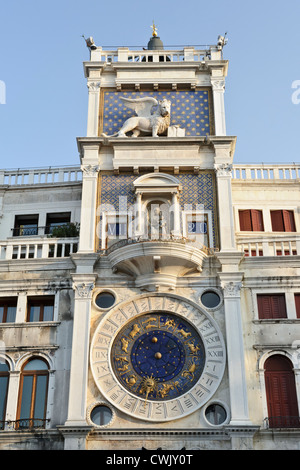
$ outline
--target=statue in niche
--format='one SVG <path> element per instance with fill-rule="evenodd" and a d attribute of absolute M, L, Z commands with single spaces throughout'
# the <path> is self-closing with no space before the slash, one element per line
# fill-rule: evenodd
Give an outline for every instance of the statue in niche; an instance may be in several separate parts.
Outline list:
<path fill-rule="evenodd" d="M 132 132 L 132 137 L 138 137 L 140 134 L 145 135 L 151 135 L 156 138 L 160 134 L 165 134 L 170 124 L 171 101 L 164 99 L 159 101 L 152 97 L 147 97 L 135 99 L 130 99 L 122 97 L 121 98 L 124 102 L 125 106 L 135 111 L 137 115 L 129 118 L 125 121 L 121 129 L 116 133 L 109 136 L 105 134 L 101 134 L 105 137 L 129 137 L 125 134 Z"/>

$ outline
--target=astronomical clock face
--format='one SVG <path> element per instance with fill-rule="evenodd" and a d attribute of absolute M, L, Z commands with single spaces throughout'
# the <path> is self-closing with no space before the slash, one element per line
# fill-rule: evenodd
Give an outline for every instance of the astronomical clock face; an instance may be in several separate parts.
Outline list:
<path fill-rule="evenodd" d="M 196 305 L 178 297 L 155 295 L 145 296 L 123 304 L 111 310 L 97 328 L 92 342 L 91 353 L 91 364 L 94 378 L 101 392 L 112 404 L 124 412 L 141 419 L 152 421 L 166 421 L 188 415 L 204 404 L 216 390 L 223 375 L 225 360 L 225 350 L 221 334 L 212 318 L 198 309 Z"/>

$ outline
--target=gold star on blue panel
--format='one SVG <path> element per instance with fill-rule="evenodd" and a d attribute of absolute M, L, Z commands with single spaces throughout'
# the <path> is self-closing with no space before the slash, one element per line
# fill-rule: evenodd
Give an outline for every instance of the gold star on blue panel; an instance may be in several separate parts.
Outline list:
<path fill-rule="evenodd" d="M 126 119 L 136 114 L 126 107 L 120 97 L 135 99 L 150 96 L 160 100 L 164 98 L 171 101 L 171 120 L 170 125 L 177 125 L 185 130 L 185 136 L 206 136 L 212 134 L 209 102 L 210 98 L 208 89 L 203 90 L 199 89 L 194 91 L 156 91 L 148 92 L 130 91 L 126 92 L 104 91 L 103 96 L 102 132 L 110 135 L 119 131 Z"/>

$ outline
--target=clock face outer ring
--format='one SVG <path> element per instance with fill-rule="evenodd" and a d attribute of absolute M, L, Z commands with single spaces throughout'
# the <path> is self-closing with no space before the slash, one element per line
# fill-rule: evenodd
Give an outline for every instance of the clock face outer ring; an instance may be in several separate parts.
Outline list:
<path fill-rule="evenodd" d="M 91 345 L 90 361 L 93 376 L 99 390 L 110 403 L 123 412 L 138 419 L 155 422 L 163 422 L 181 418 L 194 412 L 206 403 L 215 392 L 220 384 L 224 373 L 226 359 L 225 346 L 221 332 L 217 324 L 210 315 L 193 302 L 174 295 L 153 293 L 144 295 L 122 303 L 109 311 L 99 324 L 94 334 Z M 168 399 L 168 393 L 165 398 L 161 395 L 155 401 L 154 383 L 148 380 L 139 393 L 127 373 L 127 386 L 120 378 L 120 373 L 116 374 L 116 365 L 113 354 L 116 346 L 116 338 L 120 340 L 122 336 L 122 331 L 126 331 L 126 325 L 131 327 L 126 332 L 133 331 L 134 320 L 147 319 L 151 313 L 157 318 L 158 314 L 167 318 L 177 319 L 187 326 L 186 330 L 190 331 L 200 339 L 199 345 L 203 347 L 202 362 L 202 372 L 197 378 L 196 382 L 191 380 L 191 387 L 184 387 L 181 395 L 180 390 Z M 146 330 L 135 332 L 130 339 L 135 346 L 139 334 L 144 335 Z M 179 375 L 189 370 L 186 363 L 182 370 L 178 365 Z M 125 348 L 123 365 L 126 366 L 126 362 L 129 358 L 125 353 Z M 147 331 L 157 331 L 154 324 Z M 149 373 L 145 379 L 150 379 Z"/>

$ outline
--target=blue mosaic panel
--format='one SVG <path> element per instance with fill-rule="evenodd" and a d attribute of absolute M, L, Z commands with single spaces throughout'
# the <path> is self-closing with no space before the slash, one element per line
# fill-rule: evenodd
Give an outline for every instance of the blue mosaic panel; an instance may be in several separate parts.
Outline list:
<path fill-rule="evenodd" d="M 201 204 L 204 209 L 212 211 L 213 233 L 214 246 L 216 246 L 216 203 L 215 199 L 216 195 L 214 174 L 211 172 L 203 172 L 196 174 L 182 174 L 176 175 L 182 187 L 179 200 L 182 210 L 197 210 Z M 139 177 L 135 175 L 123 175 L 101 174 L 101 181 L 100 202 L 102 209 L 118 211 L 125 211 L 135 204 L 135 199 L 133 181 Z"/>
<path fill-rule="evenodd" d="M 157 91 L 147 92 L 131 91 L 125 92 L 103 91 L 103 104 L 102 127 L 101 132 L 111 135 L 119 131 L 126 119 L 136 115 L 132 110 L 128 109 L 120 98 L 123 97 L 133 99 L 149 96 L 156 98 L 158 100 L 165 98 L 171 101 L 171 120 L 170 125 L 177 125 L 185 129 L 185 136 L 206 136 L 212 134 L 209 100 L 209 90 L 172 91 Z"/>

